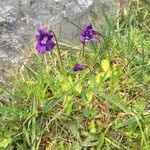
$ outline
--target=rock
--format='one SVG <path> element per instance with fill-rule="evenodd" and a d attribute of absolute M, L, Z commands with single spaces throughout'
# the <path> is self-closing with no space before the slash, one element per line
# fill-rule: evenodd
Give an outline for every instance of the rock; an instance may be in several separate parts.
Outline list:
<path fill-rule="evenodd" d="M 75 23 L 80 27 L 84 26 L 85 24 L 89 24 L 89 17 L 93 11 L 98 12 L 100 4 L 105 6 L 109 12 L 114 12 L 116 7 L 116 3 L 112 0 L 55 0 L 0 0 L 0 64 L 1 62 L 0 70 L 3 70 L 7 64 L 14 63 L 18 62 L 19 58 L 23 55 L 21 50 L 29 47 L 34 40 L 34 36 L 37 28 L 43 26 L 56 30 L 58 36 L 66 39 L 70 39 L 77 36 L 79 33 L 79 29 L 70 22 L 70 21 Z"/>

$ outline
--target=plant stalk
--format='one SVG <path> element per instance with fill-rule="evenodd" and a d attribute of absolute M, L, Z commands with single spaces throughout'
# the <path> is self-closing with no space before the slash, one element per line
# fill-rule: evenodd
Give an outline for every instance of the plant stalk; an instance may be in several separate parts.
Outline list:
<path fill-rule="evenodd" d="M 51 30 L 52 34 L 53 33 L 56 43 L 58 55 L 58 59 L 59 63 L 61 69 L 63 69 L 63 66 L 62 59 L 59 46 L 57 38 L 54 32 Z"/>
<path fill-rule="evenodd" d="M 31 139 L 32 147 L 31 145 L 31 150 L 35 150 L 36 148 L 36 143 L 35 145 L 36 137 L 36 104 L 35 100 L 36 102 L 35 98 L 33 98 L 32 105 L 32 112 L 33 116 L 32 117 L 32 129 L 31 133 L 32 132 Z"/>

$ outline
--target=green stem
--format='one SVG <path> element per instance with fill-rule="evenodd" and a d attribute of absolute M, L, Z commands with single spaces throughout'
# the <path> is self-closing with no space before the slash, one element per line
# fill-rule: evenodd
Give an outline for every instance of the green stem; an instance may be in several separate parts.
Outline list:
<path fill-rule="evenodd" d="M 35 150 L 36 144 L 35 145 L 36 137 L 36 115 L 35 117 L 36 111 L 36 107 L 35 109 L 36 105 L 36 104 L 35 100 L 36 102 L 35 98 L 33 98 L 32 105 L 32 115 L 33 113 L 32 120 L 32 132 L 31 139 L 32 145 L 31 150 Z"/>
<path fill-rule="evenodd" d="M 83 44 L 82 54 L 82 58 L 84 58 L 85 48 L 85 44 Z"/>
<path fill-rule="evenodd" d="M 80 27 L 73 22 L 67 18 L 65 19 L 72 24 L 79 29 L 82 30 Z"/>
<path fill-rule="evenodd" d="M 106 39 L 106 38 L 103 34 L 99 33 L 99 34 L 103 39 L 106 45 L 106 47 L 108 50 L 109 61 L 111 61 L 111 56 L 109 48 L 109 44 Z M 99 53 L 98 54 L 99 56 Z"/>
<path fill-rule="evenodd" d="M 90 71 L 91 74 L 92 72 L 91 68 L 87 66 L 87 67 Z"/>
<path fill-rule="evenodd" d="M 142 39 L 142 45 L 141 43 L 142 47 L 142 70 L 141 77 L 141 81 L 143 81 L 144 69 L 144 60 L 145 62 L 144 58 L 144 54 L 145 56 L 144 51 L 143 38 Z"/>
<path fill-rule="evenodd" d="M 51 30 L 52 34 L 53 33 L 56 43 L 58 54 L 58 58 L 59 64 L 61 69 L 63 69 L 63 65 L 61 55 L 59 46 L 57 38 L 54 32 Z"/>

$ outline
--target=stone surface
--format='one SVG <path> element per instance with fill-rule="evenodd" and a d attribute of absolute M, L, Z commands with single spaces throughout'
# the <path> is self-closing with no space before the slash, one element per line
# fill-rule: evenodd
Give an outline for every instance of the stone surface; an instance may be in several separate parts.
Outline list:
<path fill-rule="evenodd" d="M 76 37 L 79 33 L 79 29 L 73 25 L 70 21 L 75 23 L 81 27 L 88 23 L 89 23 L 89 17 L 93 12 L 95 13 L 99 12 L 100 4 L 106 7 L 108 12 L 114 12 L 116 8 L 116 3 L 112 0 L 0 0 L 0 76 L 0 82 L 4 81 L 3 80 L 3 73 L 4 69 L 7 64 L 11 64 L 18 62 L 19 58 L 23 55 L 21 49 L 27 48 L 34 40 L 34 35 L 38 27 L 43 26 L 53 29 L 62 37 L 69 39 Z"/>

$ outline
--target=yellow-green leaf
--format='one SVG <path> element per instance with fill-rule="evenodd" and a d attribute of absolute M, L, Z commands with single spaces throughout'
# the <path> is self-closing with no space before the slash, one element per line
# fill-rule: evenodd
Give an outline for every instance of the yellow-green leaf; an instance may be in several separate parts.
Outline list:
<path fill-rule="evenodd" d="M 105 136 L 104 133 L 101 133 L 101 134 L 98 140 L 97 149 L 100 150 L 102 147 L 104 143 Z"/>
<path fill-rule="evenodd" d="M 71 86 L 73 82 L 71 76 L 69 76 L 66 80 L 65 78 L 61 85 L 64 90 L 66 90 Z"/>
<path fill-rule="evenodd" d="M 88 102 L 91 102 L 94 94 L 93 93 L 92 91 L 88 91 L 88 93 L 86 95 Z"/>
<path fill-rule="evenodd" d="M 11 139 L 10 138 L 6 139 L 7 138 L 3 139 L 4 140 L 0 141 L 0 148 L 5 148 L 11 143 Z"/>
<path fill-rule="evenodd" d="M 72 101 L 73 96 L 66 96 L 64 97 L 63 106 L 65 110 L 67 115 L 69 115 L 72 111 L 73 99 Z"/>
<path fill-rule="evenodd" d="M 96 83 L 99 83 L 101 79 L 104 75 L 104 72 L 99 72 L 101 73 L 97 73 L 95 77 L 96 81 Z"/>
<path fill-rule="evenodd" d="M 103 59 L 101 62 L 102 70 L 103 68 L 104 72 L 108 72 L 110 69 L 110 63 L 108 59 Z"/>
<path fill-rule="evenodd" d="M 68 89 L 70 85 L 71 84 L 67 81 L 63 81 L 63 83 L 61 85 L 64 90 Z"/>
<path fill-rule="evenodd" d="M 94 82 L 91 80 L 89 80 L 88 83 L 89 87 L 94 88 Z"/>
<path fill-rule="evenodd" d="M 75 89 L 80 95 L 82 90 L 82 86 L 81 82 L 79 83 L 75 86 Z"/>
<path fill-rule="evenodd" d="M 96 131 L 95 122 L 96 121 L 92 120 L 89 125 L 90 133 L 95 133 Z"/>
<path fill-rule="evenodd" d="M 72 84 L 73 83 L 72 78 L 70 75 L 68 78 L 69 83 Z"/>

